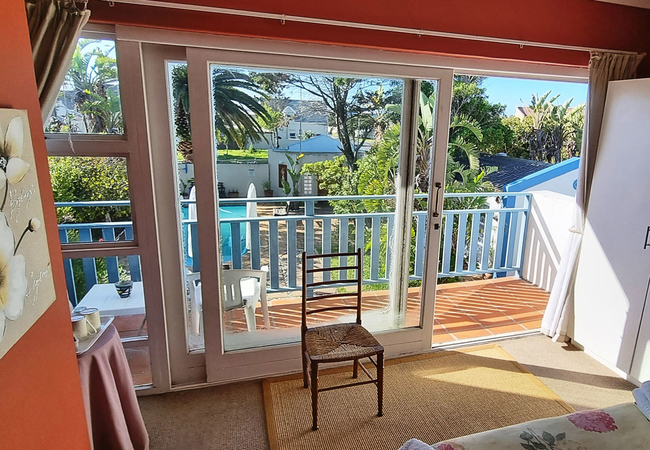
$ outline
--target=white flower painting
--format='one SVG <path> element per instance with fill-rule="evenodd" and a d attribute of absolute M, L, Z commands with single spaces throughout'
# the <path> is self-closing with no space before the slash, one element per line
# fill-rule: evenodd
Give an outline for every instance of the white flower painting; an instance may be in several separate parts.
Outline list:
<path fill-rule="evenodd" d="M 55 297 L 46 235 L 41 226 L 43 215 L 37 175 L 35 169 L 33 149 L 26 110 L 0 109 L 0 359 L 12 347 L 54 301 Z"/>

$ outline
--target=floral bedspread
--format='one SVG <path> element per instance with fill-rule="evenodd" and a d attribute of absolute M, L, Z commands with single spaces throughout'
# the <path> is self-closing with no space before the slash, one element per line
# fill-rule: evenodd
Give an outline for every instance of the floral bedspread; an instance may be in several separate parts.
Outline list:
<path fill-rule="evenodd" d="M 411 440 L 402 447 L 403 450 L 433 449 L 438 450 L 523 450 L 549 450 L 650 449 L 650 422 L 634 403 L 627 403 L 599 410 L 575 412 L 564 416 L 538 420 L 458 438 L 436 444 L 431 447 L 419 441 Z"/>

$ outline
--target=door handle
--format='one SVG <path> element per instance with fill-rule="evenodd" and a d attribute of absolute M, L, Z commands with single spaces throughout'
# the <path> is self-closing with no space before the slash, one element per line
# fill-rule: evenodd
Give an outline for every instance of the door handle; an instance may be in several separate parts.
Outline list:
<path fill-rule="evenodd" d="M 648 241 L 648 239 L 650 235 L 650 226 L 648 226 L 646 232 L 645 240 L 644 245 L 644 251 L 649 245 L 650 247 L 650 243 Z"/>
<path fill-rule="evenodd" d="M 442 185 L 440 182 L 436 182 L 434 185 L 436 189 L 435 209 L 432 215 L 435 218 L 439 217 L 440 215 L 438 211 L 439 199 L 439 194 L 442 187 Z M 650 232 L 650 228 L 649 226 L 649 230 Z M 647 241 L 647 236 L 646 239 Z"/>

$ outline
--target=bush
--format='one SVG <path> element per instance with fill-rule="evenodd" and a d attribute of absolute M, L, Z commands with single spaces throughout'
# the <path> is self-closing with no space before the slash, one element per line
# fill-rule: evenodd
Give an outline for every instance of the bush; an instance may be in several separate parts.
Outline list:
<path fill-rule="evenodd" d="M 124 158 L 114 157 L 50 157 L 49 161 L 52 187 L 55 202 L 73 202 L 107 200 L 129 200 L 128 180 L 126 162 Z M 57 208 L 58 223 L 82 223 L 131 220 L 131 207 L 126 207 L 71 207 Z"/>

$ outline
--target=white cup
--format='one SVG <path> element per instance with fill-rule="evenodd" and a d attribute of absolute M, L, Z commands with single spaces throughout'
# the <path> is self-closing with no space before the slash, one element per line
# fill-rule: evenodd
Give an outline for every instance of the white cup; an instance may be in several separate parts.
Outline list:
<path fill-rule="evenodd" d="M 75 315 L 71 317 L 73 332 L 74 337 L 80 340 L 84 339 L 88 335 L 88 331 L 87 322 L 83 315 Z"/>
<path fill-rule="evenodd" d="M 85 317 L 89 328 L 89 334 L 95 334 L 100 330 L 101 326 L 101 322 L 100 313 L 97 308 L 86 308 L 79 312 Z"/>

